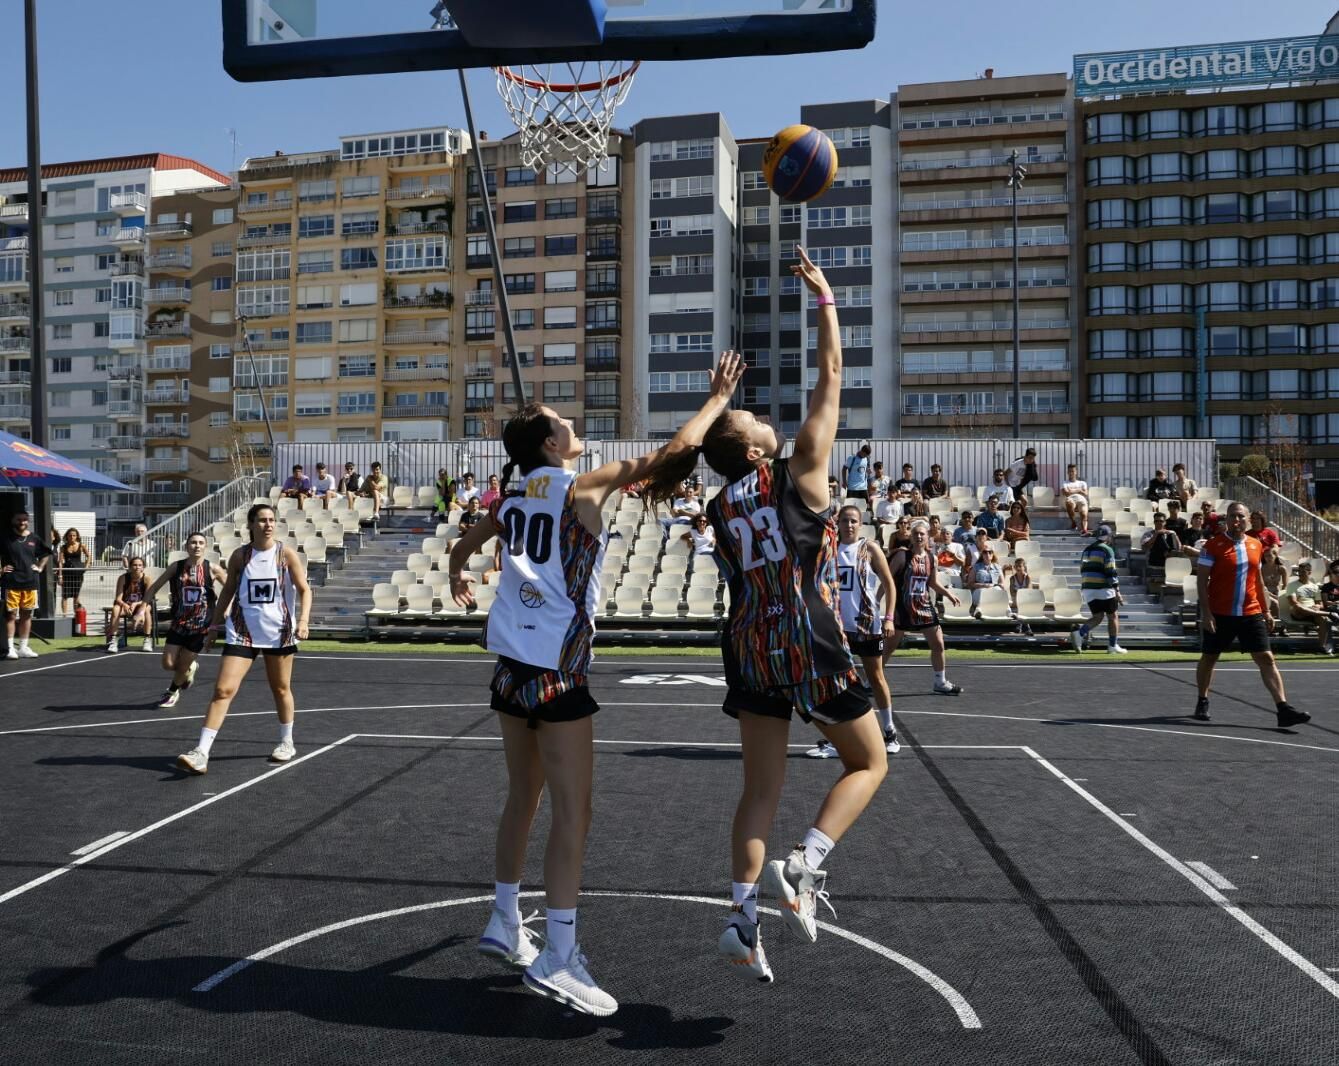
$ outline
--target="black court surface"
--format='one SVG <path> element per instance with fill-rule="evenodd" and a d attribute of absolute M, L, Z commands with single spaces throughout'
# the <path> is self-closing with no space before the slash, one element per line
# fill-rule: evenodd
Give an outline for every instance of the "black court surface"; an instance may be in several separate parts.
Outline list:
<path fill-rule="evenodd" d="M 1192 723 L 1193 664 L 965 665 L 951 669 L 962 697 L 931 696 L 928 664 L 899 660 L 890 672 L 904 745 L 879 796 L 828 861 L 834 916 L 824 911 L 817 944 L 801 944 L 770 917 L 762 926 L 776 984 L 749 984 L 715 954 L 728 903 L 728 831 L 741 777 L 735 725 L 721 713 L 718 661 L 605 659 L 596 666 L 596 793 L 578 935 L 595 976 L 622 1004 L 612 1019 L 580 1017 L 535 996 L 473 948 L 490 911 L 494 825 L 505 787 L 496 724 L 486 706 L 487 660 L 369 655 L 301 655 L 295 669 L 298 759 L 280 769 L 267 763 L 277 727 L 258 667 L 245 685 L 202 778 L 179 774 L 172 760 L 194 744 L 217 658 L 172 711 L 152 707 L 164 681 L 154 656 L 53 655 L 0 669 L 0 1059 L 7 1063 L 536 1063 L 1317 1064 L 1339 1061 L 1339 851 L 1337 669 L 1323 664 L 1286 669 L 1292 703 L 1315 713 L 1315 723 L 1280 733 L 1253 666 L 1222 667 L 1210 725 Z M 803 832 L 839 765 L 802 756 L 813 736 L 799 724 L 771 852 L 780 856 Z M 538 889 L 545 815 L 541 812 L 524 888 Z"/>

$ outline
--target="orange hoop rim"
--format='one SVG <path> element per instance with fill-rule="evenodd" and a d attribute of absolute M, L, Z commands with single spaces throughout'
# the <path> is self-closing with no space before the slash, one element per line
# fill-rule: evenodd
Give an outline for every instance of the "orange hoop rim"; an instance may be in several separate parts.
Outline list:
<path fill-rule="evenodd" d="M 641 60 L 636 60 L 628 67 L 606 78 L 584 83 L 570 83 L 544 82 L 527 78 L 509 67 L 503 66 L 493 67 L 495 73 L 515 83 L 534 90 L 564 93 L 577 92 L 590 92 L 616 85 L 632 77 L 641 65 Z"/>

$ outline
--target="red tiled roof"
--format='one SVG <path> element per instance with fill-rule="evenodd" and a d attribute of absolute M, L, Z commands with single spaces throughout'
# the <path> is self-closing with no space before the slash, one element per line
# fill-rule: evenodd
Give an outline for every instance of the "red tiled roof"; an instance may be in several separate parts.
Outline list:
<path fill-rule="evenodd" d="M 225 184 L 231 181 L 228 176 L 189 158 L 163 153 L 147 153 L 143 154 L 48 164 L 42 166 L 42 178 L 56 178 L 139 169 L 174 170 L 190 169 Z M 27 173 L 26 167 L 0 169 L 0 184 L 25 180 Z"/>

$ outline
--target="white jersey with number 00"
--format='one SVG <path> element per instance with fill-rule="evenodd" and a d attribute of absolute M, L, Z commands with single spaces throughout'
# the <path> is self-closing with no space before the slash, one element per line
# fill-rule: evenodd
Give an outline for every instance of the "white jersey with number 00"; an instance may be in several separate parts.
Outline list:
<path fill-rule="evenodd" d="M 838 543 L 836 558 L 840 588 L 840 612 L 843 630 L 847 633 L 871 633 L 877 631 L 874 624 L 879 594 L 879 582 L 869 562 L 870 554 L 866 538 L 859 538 L 850 544 Z"/>

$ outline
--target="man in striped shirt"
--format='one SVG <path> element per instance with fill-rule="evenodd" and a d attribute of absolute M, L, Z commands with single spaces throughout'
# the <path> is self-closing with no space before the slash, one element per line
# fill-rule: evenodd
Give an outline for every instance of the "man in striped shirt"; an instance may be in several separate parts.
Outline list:
<path fill-rule="evenodd" d="M 1097 539 L 1085 548 L 1080 558 L 1081 594 L 1091 614 L 1090 620 L 1071 632 L 1071 641 L 1076 651 L 1082 651 L 1089 634 L 1099 626 L 1105 614 L 1107 620 L 1108 632 L 1108 654 L 1123 655 L 1128 652 L 1118 644 L 1119 622 L 1117 610 L 1124 601 L 1120 590 L 1114 549 L 1111 545 L 1115 534 L 1109 525 L 1104 524 L 1099 527 Z"/>
<path fill-rule="evenodd" d="M 1198 699 L 1193 718 L 1208 722 L 1208 696 L 1218 656 L 1237 642 L 1254 659 L 1264 683 L 1277 707 L 1277 725 L 1282 728 L 1310 721 L 1310 714 L 1296 710 L 1287 702 L 1283 681 L 1270 647 L 1271 616 L 1260 569 L 1263 546 L 1259 540 L 1248 536 L 1249 510 L 1243 503 L 1235 502 L 1228 506 L 1224 521 L 1225 531 L 1211 536 L 1202 547 L 1197 566 L 1202 652 L 1197 668 Z"/>

